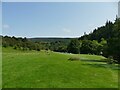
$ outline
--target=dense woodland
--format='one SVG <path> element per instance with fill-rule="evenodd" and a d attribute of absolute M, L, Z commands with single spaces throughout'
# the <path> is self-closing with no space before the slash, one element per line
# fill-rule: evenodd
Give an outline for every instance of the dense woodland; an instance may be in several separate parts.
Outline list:
<path fill-rule="evenodd" d="M 115 22 L 107 21 L 105 25 L 100 27 L 99 27 L 89 34 L 86 34 L 82 36 L 79 38 L 45 38 L 20 38 L 22 37 L 17 38 L 13 36 L 14 37 L 5 36 L 1 36 L 2 38 L 2 46 L 5 47 L 11 47 L 15 49 L 24 50 L 38 50 L 36 51 L 45 50 L 50 50 L 58 52 L 70 53 L 81 54 L 91 54 L 102 55 L 106 57 L 111 57 L 116 60 L 117 60 L 118 63 L 120 63 L 120 52 L 119 54 L 120 48 L 120 19 L 118 18 L 116 18 Z"/>

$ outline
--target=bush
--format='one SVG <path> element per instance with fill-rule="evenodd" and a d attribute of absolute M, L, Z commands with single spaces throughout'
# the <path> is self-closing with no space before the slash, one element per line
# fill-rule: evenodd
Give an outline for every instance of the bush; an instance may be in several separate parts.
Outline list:
<path fill-rule="evenodd" d="M 107 59 L 107 64 L 113 64 L 115 61 L 112 56 L 109 56 Z"/>
<path fill-rule="evenodd" d="M 71 57 L 67 60 L 74 61 L 79 61 L 81 59 L 78 57 Z"/>
<path fill-rule="evenodd" d="M 14 46 L 13 49 L 17 49 L 17 46 Z"/>
<path fill-rule="evenodd" d="M 37 49 L 37 51 L 40 51 L 40 49 Z"/>

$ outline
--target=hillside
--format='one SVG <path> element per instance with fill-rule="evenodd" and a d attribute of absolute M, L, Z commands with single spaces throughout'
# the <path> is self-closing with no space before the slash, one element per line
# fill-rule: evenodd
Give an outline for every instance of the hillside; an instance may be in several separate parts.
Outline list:
<path fill-rule="evenodd" d="M 55 37 L 57 38 L 29 38 L 27 39 L 35 42 L 37 41 L 38 42 L 54 42 L 59 41 L 69 43 L 72 38 L 59 38 Z"/>
<path fill-rule="evenodd" d="M 120 18 L 116 17 L 116 19 L 114 23 L 110 21 L 107 21 L 105 25 L 100 27 L 99 27 L 92 32 L 92 33 L 84 35 L 79 38 L 79 40 L 91 40 L 91 41 L 95 40 L 99 42 L 103 41 L 101 40 L 105 40 L 107 41 L 106 45 L 102 46 L 105 47 L 101 50 L 103 50 L 103 55 L 108 57 L 111 56 L 120 63 L 120 52 L 119 54 L 120 48 Z"/>
<path fill-rule="evenodd" d="M 114 38 L 119 36 L 120 34 L 120 28 L 119 27 L 120 23 L 120 19 L 118 18 L 117 17 L 114 23 L 110 21 L 107 21 L 104 26 L 101 26 L 96 29 L 94 29 L 92 33 L 86 34 L 80 37 L 79 40 L 85 40 L 83 39 L 92 40 L 96 40 L 100 42 L 103 37 L 105 40 L 109 40 L 110 38 Z"/>

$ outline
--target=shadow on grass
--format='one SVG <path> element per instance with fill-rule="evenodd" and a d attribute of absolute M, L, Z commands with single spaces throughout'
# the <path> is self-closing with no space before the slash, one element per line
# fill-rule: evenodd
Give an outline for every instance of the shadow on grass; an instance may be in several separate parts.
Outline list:
<path fill-rule="evenodd" d="M 106 62 L 106 60 L 102 59 L 104 60 L 82 60 L 80 61 L 91 62 Z"/>
<path fill-rule="evenodd" d="M 86 60 L 88 59 L 84 60 L 86 59 L 80 61 L 89 62 L 104 62 L 102 63 L 95 63 L 97 64 L 92 63 L 88 64 L 90 63 L 86 64 L 88 63 L 82 65 L 87 65 L 97 68 L 102 68 L 100 67 L 105 68 L 110 68 L 114 70 L 120 70 L 120 65 L 118 64 L 107 64 L 107 63 L 106 59 L 96 60 Z"/>
<path fill-rule="evenodd" d="M 120 65 L 110 64 L 106 64 L 108 63 L 104 64 L 83 64 L 81 65 L 86 65 L 89 66 L 87 65 L 97 68 L 110 68 L 114 70 L 120 70 Z"/>

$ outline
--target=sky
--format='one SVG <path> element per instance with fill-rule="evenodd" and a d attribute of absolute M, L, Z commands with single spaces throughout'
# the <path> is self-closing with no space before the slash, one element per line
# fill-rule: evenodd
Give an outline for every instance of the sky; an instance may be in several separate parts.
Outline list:
<path fill-rule="evenodd" d="M 2 35 L 14 36 L 21 37 L 78 37 L 82 36 L 85 31 L 87 34 L 91 32 L 96 28 L 101 26 L 104 25 L 107 20 L 114 22 L 115 19 L 117 14 L 118 14 L 118 6 L 117 8 L 118 3 L 116 2 L 3 2 L 2 5 Z"/>
<path fill-rule="evenodd" d="M 118 2 L 120 0 L 0 0 L 3 2 Z"/>

